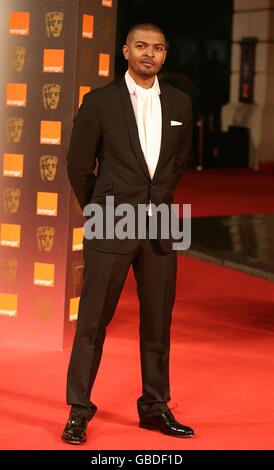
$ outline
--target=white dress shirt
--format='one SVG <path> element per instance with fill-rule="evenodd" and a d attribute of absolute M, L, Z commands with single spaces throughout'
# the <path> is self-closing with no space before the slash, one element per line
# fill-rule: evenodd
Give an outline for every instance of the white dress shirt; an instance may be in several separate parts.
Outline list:
<path fill-rule="evenodd" d="M 125 76 L 125 80 L 129 91 L 136 120 L 141 147 L 145 158 L 151 179 L 152 179 L 158 162 L 161 144 L 162 126 L 162 114 L 160 98 L 160 89 L 157 76 L 156 75 L 152 88 L 144 88 L 138 85 L 127 70 Z M 151 215 L 151 207 L 150 205 L 148 214 Z"/>

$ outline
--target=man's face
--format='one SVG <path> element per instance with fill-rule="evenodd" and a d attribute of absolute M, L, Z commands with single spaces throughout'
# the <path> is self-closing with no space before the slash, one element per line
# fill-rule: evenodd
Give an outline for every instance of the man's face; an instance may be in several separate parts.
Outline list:
<path fill-rule="evenodd" d="M 152 77 L 157 74 L 160 70 L 166 57 L 165 39 L 162 33 L 154 31 L 136 30 L 131 36 L 127 44 L 123 46 L 123 51 L 125 59 L 128 60 L 128 68 L 141 77 L 144 78 Z"/>

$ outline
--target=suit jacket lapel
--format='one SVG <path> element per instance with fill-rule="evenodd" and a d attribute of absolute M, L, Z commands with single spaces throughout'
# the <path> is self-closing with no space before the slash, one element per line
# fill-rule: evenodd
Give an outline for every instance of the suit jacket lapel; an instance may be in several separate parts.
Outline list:
<path fill-rule="evenodd" d="M 126 120 L 129 135 L 134 153 L 137 158 L 140 165 L 147 179 L 151 181 L 150 175 L 148 169 L 144 155 L 141 146 L 139 138 L 138 129 L 131 100 L 130 96 L 124 77 L 123 77 L 120 82 L 119 88 Z"/>
<path fill-rule="evenodd" d="M 160 91 L 161 89 L 160 97 L 162 112 L 162 134 L 160 150 L 158 162 L 153 176 L 153 180 L 156 178 L 159 171 L 159 169 L 164 158 L 167 143 L 168 139 L 168 135 L 170 123 L 169 106 L 168 98 L 167 94 L 166 89 L 163 82 L 159 81 Z"/>
<path fill-rule="evenodd" d="M 130 96 L 124 77 L 120 80 L 119 87 L 120 93 L 126 120 L 128 130 L 131 142 L 134 153 L 141 167 L 144 174 L 149 181 L 151 181 L 151 179 L 146 162 L 142 149 L 139 138 L 138 129 Z M 165 93 L 165 89 L 162 82 L 159 83 L 161 91 L 160 97 L 162 110 L 162 135 L 160 151 L 158 162 L 153 177 L 153 181 L 155 178 L 157 173 L 158 173 L 162 158 L 163 158 L 166 144 L 169 126 L 169 118 L 167 94 Z"/>

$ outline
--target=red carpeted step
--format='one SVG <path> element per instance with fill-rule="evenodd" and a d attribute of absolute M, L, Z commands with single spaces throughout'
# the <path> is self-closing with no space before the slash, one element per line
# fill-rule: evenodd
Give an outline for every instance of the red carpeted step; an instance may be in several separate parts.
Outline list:
<path fill-rule="evenodd" d="M 249 169 L 211 169 L 199 172 L 194 170 L 187 171 L 181 180 L 176 189 L 174 202 L 178 204 L 188 203 L 192 205 L 192 216 L 207 216 L 239 214 L 270 213 L 274 213 L 274 174 L 259 172 Z M 179 215 L 183 215 L 181 207 Z"/>

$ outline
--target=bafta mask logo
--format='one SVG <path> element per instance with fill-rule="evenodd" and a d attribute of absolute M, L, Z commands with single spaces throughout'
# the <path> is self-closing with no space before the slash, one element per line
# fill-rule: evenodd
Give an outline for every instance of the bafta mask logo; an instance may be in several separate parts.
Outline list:
<path fill-rule="evenodd" d="M 1 280 L 4 281 L 13 282 L 16 280 L 17 272 L 18 260 L 15 258 L 5 258 L 1 260 L 1 267 L 0 272 Z"/>
<path fill-rule="evenodd" d="M 25 64 L 26 54 L 26 48 L 24 47 L 15 47 L 13 48 L 12 49 L 12 55 L 11 53 L 12 61 L 12 65 L 16 72 L 19 72 L 23 70 Z"/>
<path fill-rule="evenodd" d="M 59 38 L 61 34 L 62 30 L 64 16 L 64 12 L 51 11 L 53 12 L 50 12 L 46 13 L 45 20 L 47 36 L 50 38 Z"/>
<path fill-rule="evenodd" d="M 54 227 L 44 226 L 39 226 L 37 230 L 37 242 L 39 251 L 43 251 L 48 252 L 52 251 L 52 250 L 54 243 L 55 228 Z"/>
<path fill-rule="evenodd" d="M 40 157 L 40 171 L 41 179 L 44 181 L 53 181 L 55 178 L 57 170 L 58 158 L 57 156 L 48 155 L 44 155 Z"/>
<path fill-rule="evenodd" d="M 20 200 L 20 196 L 21 192 L 20 188 L 14 188 L 10 187 L 4 189 L 4 206 L 5 212 L 10 213 L 16 213 L 18 209 Z"/>
<path fill-rule="evenodd" d="M 20 142 L 20 141 L 22 137 L 24 121 L 23 118 L 15 117 L 11 117 L 7 119 L 7 137 L 9 142 L 13 142 L 16 143 Z"/>
<path fill-rule="evenodd" d="M 60 100 L 61 86 L 62 85 L 56 84 L 45 84 L 43 87 L 42 91 L 43 97 L 43 104 L 45 109 L 49 109 L 53 110 L 57 109 Z"/>

